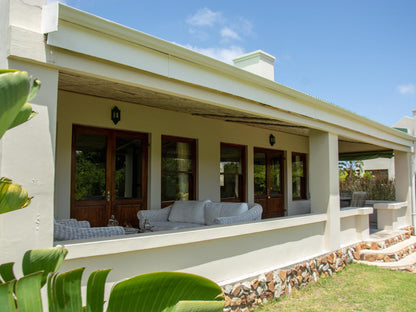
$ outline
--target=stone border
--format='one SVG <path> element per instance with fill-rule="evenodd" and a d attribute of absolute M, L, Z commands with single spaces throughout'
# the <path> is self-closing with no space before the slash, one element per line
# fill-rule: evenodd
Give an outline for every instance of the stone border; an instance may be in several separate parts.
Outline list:
<path fill-rule="evenodd" d="M 318 281 L 319 278 L 325 278 L 341 271 L 349 264 L 356 260 L 360 260 L 360 252 L 362 249 L 385 248 L 414 235 L 414 227 L 409 227 L 404 229 L 406 233 L 378 242 L 364 242 L 329 253 L 304 262 L 287 267 L 271 271 L 249 279 L 235 283 L 222 286 L 223 290 L 223 294 L 226 302 L 223 312 L 247 312 L 273 299 L 286 295 L 290 296 L 293 288 L 304 288 Z"/>

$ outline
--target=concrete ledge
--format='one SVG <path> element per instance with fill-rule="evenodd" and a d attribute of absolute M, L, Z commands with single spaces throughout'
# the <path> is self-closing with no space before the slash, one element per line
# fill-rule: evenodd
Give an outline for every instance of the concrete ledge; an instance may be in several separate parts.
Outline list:
<path fill-rule="evenodd" d="M 213 240 L 225 239 L 238 236 L 254 234 L 270 231 L 276 231 L 293 227 L 300 227 L 311 224 L 326 222 L 327 218 L 326 214 L 308 214 L 304 215 L 264 220 L 252 223 L 237 224 L 224 226 L 206 226 L 178 231 L 165 231 L 145 233 L 97 239 L 57 242 L 61 245 L 65 245 L 69 252 L 66 258 L 68 260 L 95 256 L 99 256 L 115 254 L 126 252 L 140 251 L 171 246 L 196 243 Z"/>
<path fill-rule="evenodd" d="M 408 206 L 407 202 L 391 202 L 389 203 L 376 203 L 373 205 L 374 209 L 381 210 L 397 210 Z"/>
<path fill-rule="evenodd" d="M 341 208 L 340 215 L 341 218 L 344 218 L 352 216 L 361 215 L 369 215 L 373 213 L 373 208 L 369 207 L 343 207 L 345 208 Z"/>
<path fill-rule="evenodd" d="M 377 228 L 381 230 L 395 230 L 407 225 L 406 222 L 406 210 L 408 206 L 408 202 L 392 202 L 390 203 L 380 203 L 374 204 L 374 207 L 377 211 Z"/>

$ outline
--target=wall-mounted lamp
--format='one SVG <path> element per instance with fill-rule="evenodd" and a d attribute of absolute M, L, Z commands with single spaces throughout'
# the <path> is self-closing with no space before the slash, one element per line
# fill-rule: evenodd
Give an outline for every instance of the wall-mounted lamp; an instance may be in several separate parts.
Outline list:
<path fill-rule="evenodd" d="M 115 125 L 120 121 L 120 113 L 121 115 L 120 109 L 116 106 L 114 106 L 111 111 L 111 119 Z"/>
<path fill-rule="evenodd" d="M 276 139 L 274 135 L 272 134 L 270 134 L 269 138 L 269 142 L 271 146 L 274 146 L 276 142 Z"/>

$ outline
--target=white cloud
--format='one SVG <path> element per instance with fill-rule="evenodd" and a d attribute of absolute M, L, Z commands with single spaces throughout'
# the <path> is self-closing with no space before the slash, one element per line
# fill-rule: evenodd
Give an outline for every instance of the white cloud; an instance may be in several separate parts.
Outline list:
<path fill-rule="evenodd" d="M 185 47 L 192 50 L 205 55 L 224 62 L 231 64 L 233 63 L 232 60 L 237 57 L 242 55 L 245 53 L 243 49 L 244 48 L 242 48 L 238 46 L 233 46 L 225 48 L 214 47 L 210 48 L 201 48 L 189 45 L 186 45 Z"/>
<path fill-rule="evenodd" d="M 397 87 L 398 91 L 402 94 L 414 94 L 416 90 L 416 85 L 410 83 L 406 85 L 400 85 Z"/>
<path fill-rule="evenodd" d="M 207 8 L 202 8 L 204 9 L 199 9 L 195 14 L 191 16 L 187 19 L 187 23 L 193 26 L 212 26 L 222 21 L 223 20 L 221 12 L 214 12 Z"/>
<path fill-rule="evenodd" d="M 225 27 L 221 29 L 221 37 L 226 40 L 230 39 L 235 40 L 241 40 L 241 38 L 235 31 L 228 27 Z"/>

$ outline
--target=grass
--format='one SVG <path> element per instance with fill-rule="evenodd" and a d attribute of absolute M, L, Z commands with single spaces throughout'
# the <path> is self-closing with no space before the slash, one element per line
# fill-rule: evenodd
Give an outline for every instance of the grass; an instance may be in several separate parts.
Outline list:
<path fill-rule="evenodd" d="M 334 311 L 338 312 L 343 311 L 384 311 L 388 312 L 397 311 L 416 311 L 416 274 L 405 272 L 392 271 L 362 264 L 350 264 L 347 268 L 335 275 L 329 278 L 321 279 L 315 284 L 305 289 L 293 291 L 291 297 L 284 297 L 270 302 L 261 307 L 253 311 L 257 312 L 276 311 L 282 312 L 287 311 Z"/>

